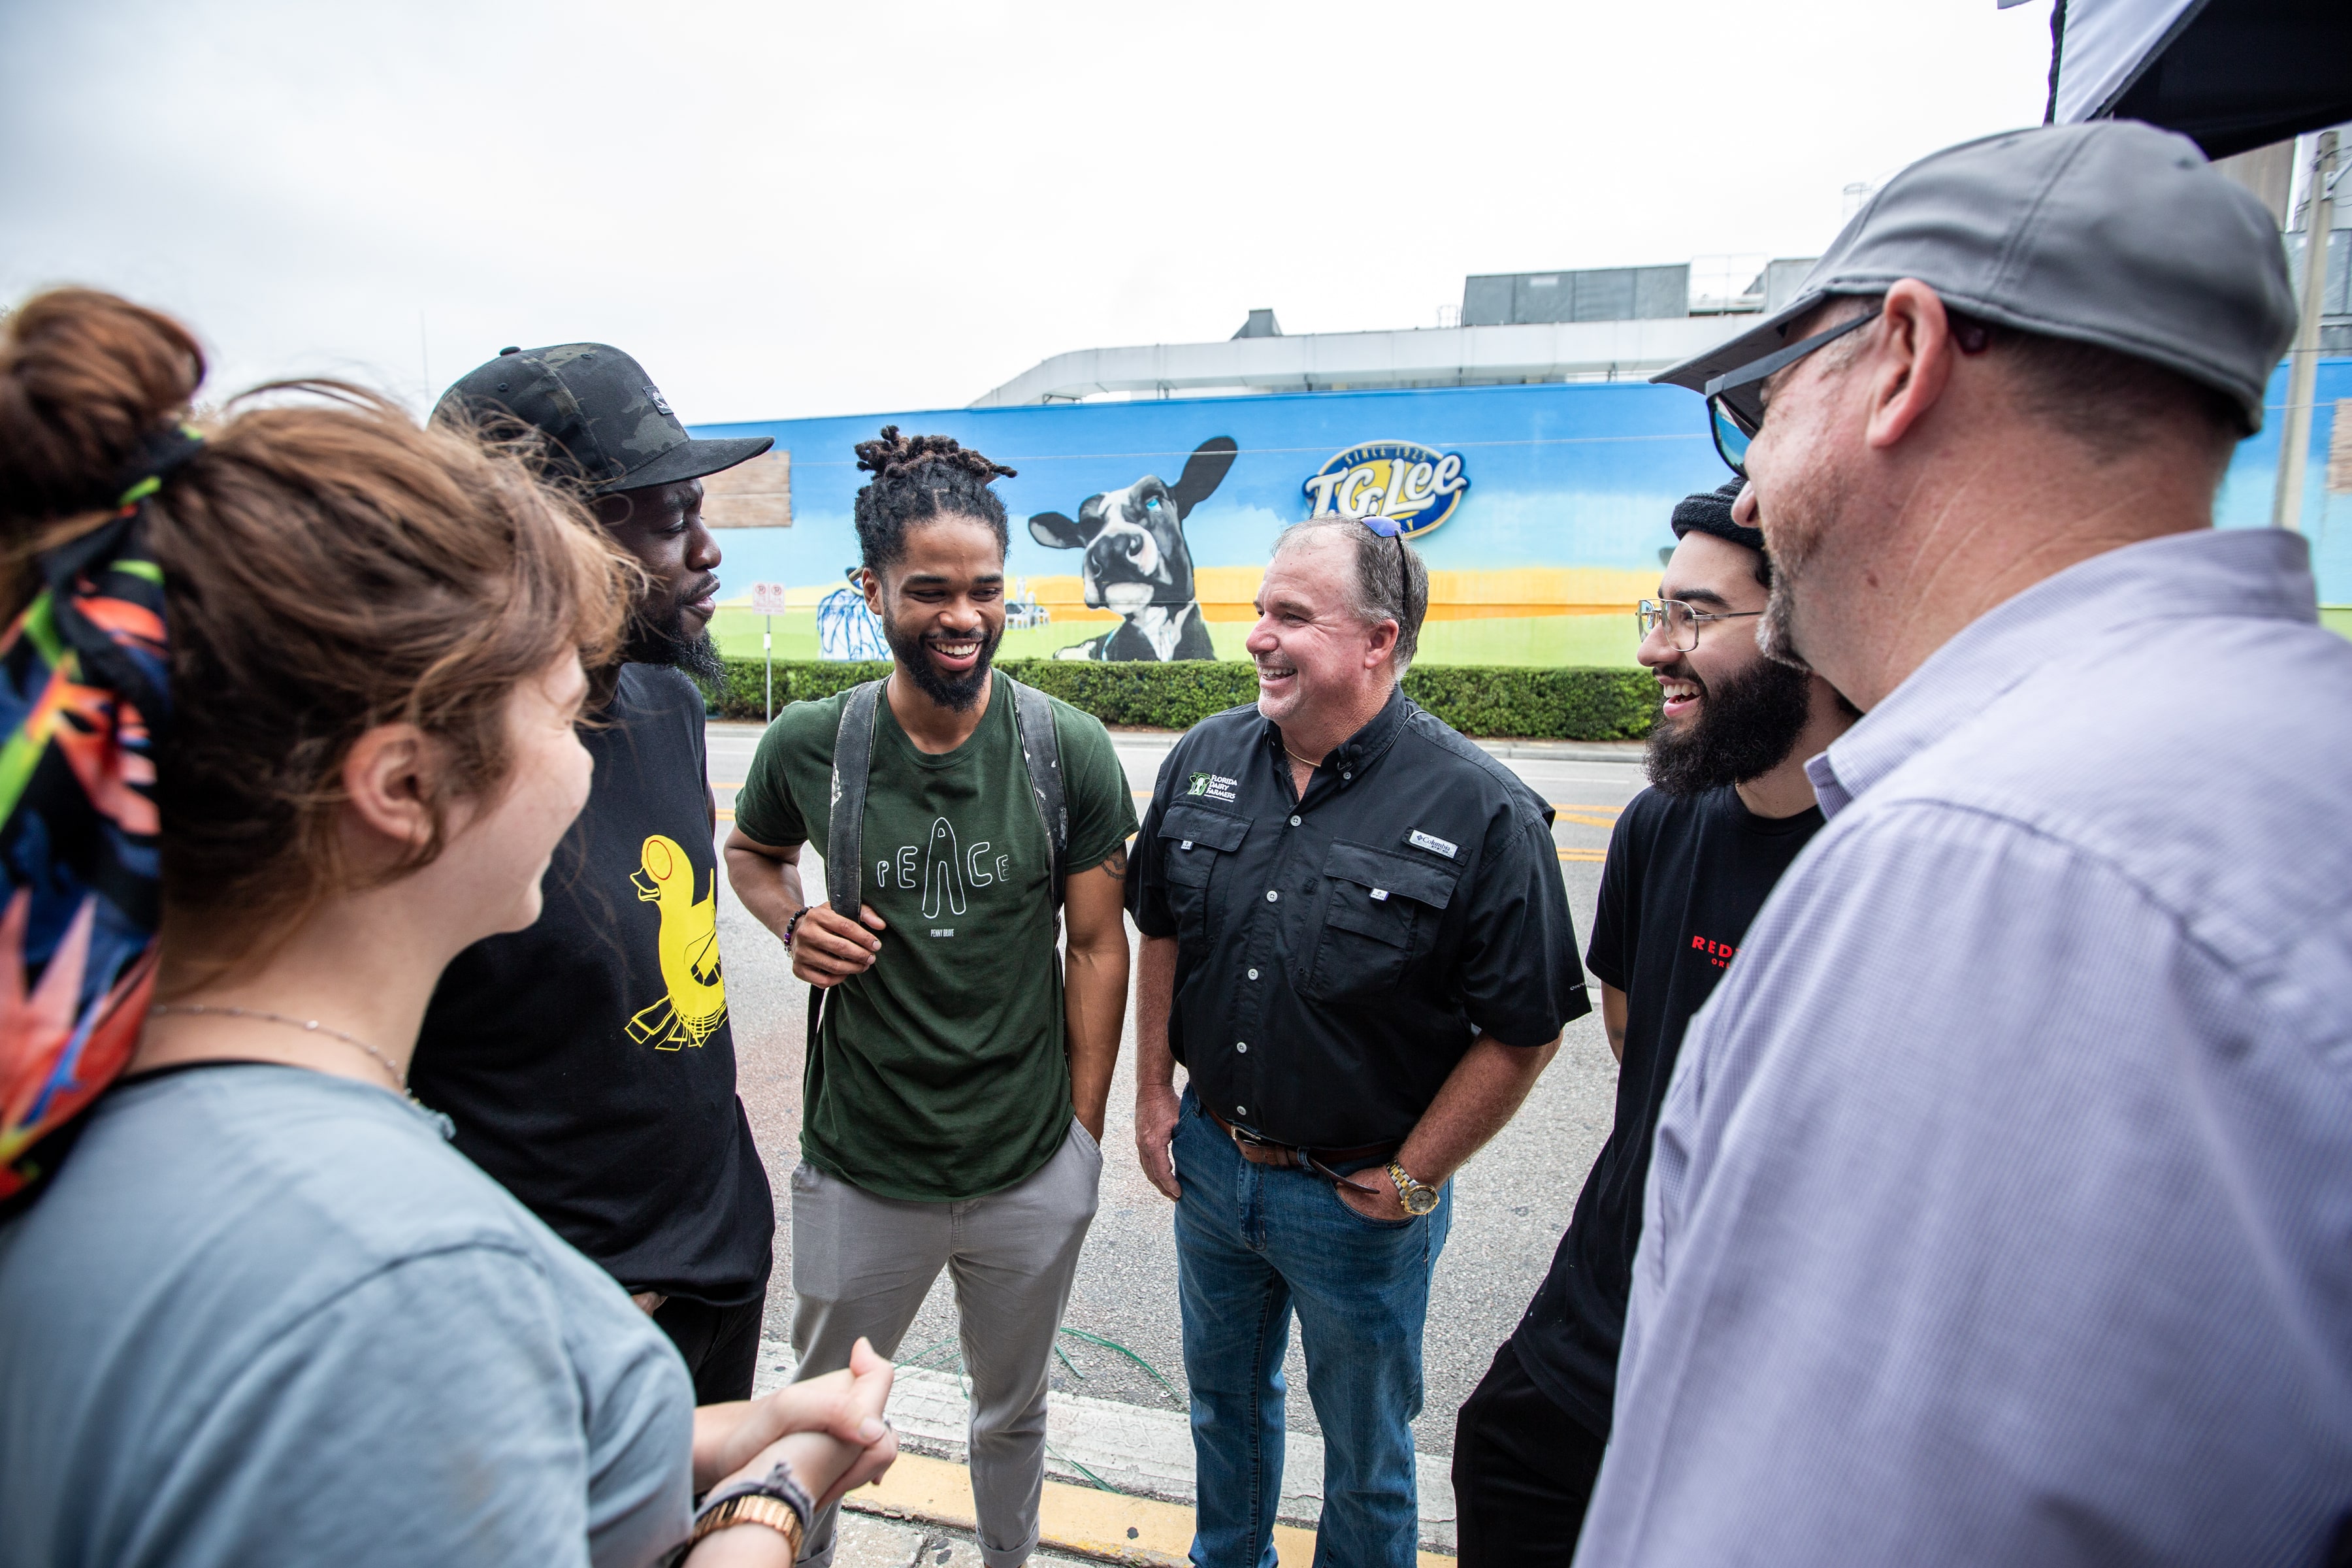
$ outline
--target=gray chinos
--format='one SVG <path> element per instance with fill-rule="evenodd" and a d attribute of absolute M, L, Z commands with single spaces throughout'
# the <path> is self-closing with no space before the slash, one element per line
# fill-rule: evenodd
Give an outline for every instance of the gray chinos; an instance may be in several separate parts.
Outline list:
<path fill-rule="evenodd" d="M 1047 1370 L 1084 1239 L 1096 1210 L 1103 1155 L 1096 1140 L 1073 1118 L 1061 1148 L 1045 1165 L 1010 1188 L 967 1201 L 919 1202 L 881 1198 L 803 1161 L 792 1181 L 795 1380 L 846 1367 L 856 1339 L 866 1336 L 883 1356 L 893 1355 L 941 1268 L 949 1269 L 957 1299 L 961 1343 L 971 1390 L 970 1460 L 982 1553 L 988 1568 L 1017 1568 L 1037 1545 L 1046 1428 Z M 830 1568 L 836 1510 L 827 1510 L 814 1524 L 801 1563 Z"/>

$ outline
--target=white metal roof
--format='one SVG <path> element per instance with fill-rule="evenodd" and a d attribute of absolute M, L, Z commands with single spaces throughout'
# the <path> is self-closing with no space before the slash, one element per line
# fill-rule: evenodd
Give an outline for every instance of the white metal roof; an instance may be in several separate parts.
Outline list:
<path fill-rule="evenodd" d="M 1628 321 L 1525 324 L 1255 337 L 1204 342 L 1087 349 L 1054 355 L 974 401 L 975 408 L 1111 396 L 1200 395 L 1392 387 L 1494 384 L 1532 381 L 1638 379 L 1712 347 L 1753 323 L 1753 315 L 1712 315 Z"/>

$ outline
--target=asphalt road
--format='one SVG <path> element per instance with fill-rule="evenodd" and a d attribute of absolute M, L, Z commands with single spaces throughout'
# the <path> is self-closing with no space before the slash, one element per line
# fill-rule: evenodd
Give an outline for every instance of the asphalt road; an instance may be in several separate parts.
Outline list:
<path fill-rule="evenodd" d="M 1424 1349 L 1426 1405 L 1415 1429 L 1422 1453 L 1450 1455 L 1456 1411 L 1525 1308 L 1570 1217 L 1579 1188 L 1612 1123 L 1615 1077 L 1596 1012 L 1570 1025 L 1563 1047 L 1515 1121 L 1457 1175 L 1453 1229 L 1435 1274 Z M 1173 1395 L 1118 1352 L 1065 1335 L 1068 1362 L 1054 1372 L 1057 1389 L 1181 1409 L 1182 1373 L 1170 1204 L 1144 1181 L 1132 1152 L 1131 1015 L 1103 1142 L 1108 1154 L 1099 1209 L 1080 1265 L 1066 1326 L 1127 1348 L 1166 1377 Z M 779 1199 L 775 1277 L 767 1305 L 769 1335 L 787 1339 L 791 1314 L 789 1181 L 797 1155 L 806 989 L 792 979 L 781 945 L 722 889 L 719 927 L 743 1100 Z M 1520 756 L 1503 759 L 1557 808 L 1555 833 L 1580 945 L 1589 933 L 1602 856 L 1616 814 L 1643 784 L 1641 768 L 1626 761 Z M 725 828 L 761 727 L 717 721 L 709 726 L 710 767 Z M 945 1369 L 956 1365 L 950 1284 L 942 1275 L 899 1352 Z M 1159 732 L 1114 732 L 1139 810 L 1173 736 Z M 1294 1333 L 1288 1363 L 1289 1419 L 1299 1430 L 1320 1431 L 1309 1402 L 1307 1372 Z"/>

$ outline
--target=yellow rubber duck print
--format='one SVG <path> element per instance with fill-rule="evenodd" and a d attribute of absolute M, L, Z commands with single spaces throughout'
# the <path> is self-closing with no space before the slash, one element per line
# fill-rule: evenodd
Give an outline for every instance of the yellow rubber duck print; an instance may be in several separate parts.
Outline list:
<path fill-rule="evenodd" d="M 726 1020 L 727 1007 L 716 930 L 717 909 L 715 868 L 709 892 L 697 900 L 694 868 L 685 850 L 670 837 L 655 834 L 643 841 L 640 869 L 630 877 L 640 900 L 657 904 L 659 914 L 657 955 L 667 994 L 633 1016 L 628 1027 L 632 1037 L 663 1051 L 699 1046 Z"/>

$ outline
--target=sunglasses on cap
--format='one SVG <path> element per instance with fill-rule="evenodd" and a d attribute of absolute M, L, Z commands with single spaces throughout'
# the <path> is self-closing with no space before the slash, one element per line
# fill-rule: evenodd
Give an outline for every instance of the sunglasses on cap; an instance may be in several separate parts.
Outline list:
<path fill-rule="evenodd" d="M 1782 369 L 1876 319 L 1883 308 L 1875 303 L 1866 313 L 1706 382 L 1704 393 L 1716 449 L 1736 475 L 1747 479 L 1746 461 L 1748 446 L 1763 423 L 1765 409 L 1760 396 L 1763 382 Z"/>

